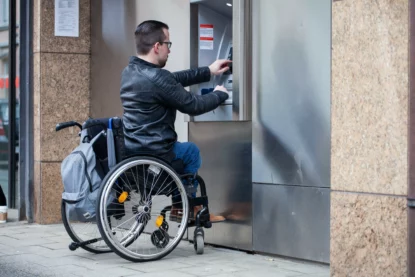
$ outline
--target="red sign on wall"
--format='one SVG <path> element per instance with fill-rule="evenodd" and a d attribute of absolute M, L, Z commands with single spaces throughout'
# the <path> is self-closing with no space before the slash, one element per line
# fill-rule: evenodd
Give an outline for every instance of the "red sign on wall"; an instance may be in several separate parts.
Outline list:
<path fill-rule="evenodd" d="M 0 89 L 4 89 L 4 88 L 8 89 L 9 87 L 9 78 L 0 78 Z M 16 77 L 15 82 L 15 87 L 18 88 L 19 88 L 20 84 L 20 81 L 19 77 Z"/>
<path fill-rule="evenodd" d="M 214 48 L 214 31 L 213 24 L 200 24 L 199 35 L 200 39 L 199 41 L 199 45 L 200 49 L 207 50 L 213 50 Z"/>

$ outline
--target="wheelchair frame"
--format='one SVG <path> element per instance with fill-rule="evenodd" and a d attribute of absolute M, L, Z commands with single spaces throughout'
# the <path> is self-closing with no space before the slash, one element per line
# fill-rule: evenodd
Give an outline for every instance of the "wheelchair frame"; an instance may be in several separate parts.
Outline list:
<path fill-rule="evenodd" d="M 115 167 L 107 172 L 101 183 L 97 204 L 97 225 L 101 236 L 84 239 L 80 238 L 72 228 L 67 215 L 66 207 L 67 203 L 62 202 L 62 220 L 68 234 L 73 241 L 68 248 L 73 251 L 80 247 L 88 251 L 95 253 L 104 253 L 113 251 L 120 256 L 125 259 L 135 262 L 158 260 L 169 254 L 180 242 L 185 231 L 190 227 L 195 227 L 193 238 L 194 244 L 194 248 L 197 254 L 203 254 L 204 250 L 204 233 L 203 228 L 211 228 L 212 224 L 210 221 L 208 202 L 205 183 L 202 177 L 198 175 L 188 174 L 178 174 L 171 164 L 159 157 L 152 155 L 136 155 L 123 160 L 116 163 Z M 163 243 L 160 236 L 167 224 L 166 215 L 172 207 L 172 205 L 168 205 L 163 208 L 158 217 L 163 216 L 163 221 L 158 228 L 151 235 L 151 241 L 157 249 L 168 247 L 170 248 L 162 251 L 160 255 L 144 256 L 129 254 L 127 248 L 137 240 L 142 234 L 148 223 L 148 219 L 145 223 L 139 222 L 137 215 L 133 226 L 141 226 L 142 230 L 138 230 L 136 235 L 135 233 L 132 238 L 123 239 L 122 243 L 111 240 L 112 235 L 116 233 L 111 225 L 111 215 L 105 217 L 107 205 L 102 206 L 101 202 L 106 203 L 103 197 L 109 186 L 116 184 L 119 187 L 117 180 L 112 180 L 117 173 L 116 179 L 126 175 L 127 171 L 119 173 L 120 168 L 126 164 L 140 164 L 140 161 L 145 161 L 163 168 L 176 183 L 178 189 L 180 185 L 182 192 L 181 198 L 186 204 L 187 210 L 183 210 L 183 215 L 187 220 L 178 226 L 183 230 L 178 239 L 173 244 L 169 245 L 169 235 L 164 237 L 168 244 Z M 87 125 L 86 122 L 82 125 L 74 121 L 70 121 L 57 124 L 56 131 L 75 126 L 79 127 L 80 130 L 79 137 Z M 191 180 L 193 178 L 198 182 L 200 189 L 200 196 L 194 198 L 189 196 L 194 190 Z M 142 207 L 138 204 L 133 206 L 133 212 L 139 213 L 135 209 L 143 209 L 147 207 L 147 217 L 152 217 L 151 212 L 151 206 L 152 196 L 149 196 L 150 204 Z M 198 211 L 191 220 L 188 214 L 192 214 L 195 206 L 202 206 L 202 209 Z M 96 248 L 93 245 L 104 240 L 107 247 Z M 181 181 L 188 178 L 186 187 Z M 140 191 L 139 182 L 137 182 L 137 193 Z M 146 183 L 143 190 L 147 190 Z M 181 228 L 183 224 L 185 224 L 184 228 Z M 144 172 L 144 163 L 142 163 L 143 167 Z"/>

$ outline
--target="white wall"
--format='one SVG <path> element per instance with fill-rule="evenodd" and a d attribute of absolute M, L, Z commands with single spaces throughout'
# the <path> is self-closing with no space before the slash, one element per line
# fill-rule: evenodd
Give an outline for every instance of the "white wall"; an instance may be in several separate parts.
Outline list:
<path fill-rule="evenodd" d="M 93 0 L 92 5 L 92 28 L 91 32 L 92 44 L 91 105 L 91 113 L 93 117 L 122 116 L 122 109 L 119 94 L 121 70 L 128 64 L 129 57 L 135 55 L 134 32 L 137 25 L 143 21 L 151 19 L 161 21 L 169 25 L 170 39 L 173 43 L 166 69 L 172 71 L 187 69 L 190 65 L 190 5 L 189 0 L 116 0 Z M 188 141 L 188 126 L 184 119 L 184 115 L 178 112 L 175 126 L 180 141 Z"/>

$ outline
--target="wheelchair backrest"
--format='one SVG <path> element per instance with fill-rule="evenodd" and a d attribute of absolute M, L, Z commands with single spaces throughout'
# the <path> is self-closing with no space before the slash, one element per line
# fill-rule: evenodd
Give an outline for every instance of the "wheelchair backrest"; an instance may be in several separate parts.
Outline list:
<path fill-rule="evenodd" d="M 114 138 L 116 159 L 117 163 L 121 162 L 124 157 L 124 137 L 122 119 L 115 116 L 112 121 L 112 127 Z M 91 139 L 95 137 L 97 134 L 103 130 L 107 131 L 109 122 L 109 118 L 90 118 L 83 123 L 83 130 L 87 130 L 88 137 Z M 93 148 L 96 155 L 98 159 L 102 161 L 106 160 L 108 157 L 107 141 L 105 136 L 101 136 L 98 141 L 94 144 Z"/>

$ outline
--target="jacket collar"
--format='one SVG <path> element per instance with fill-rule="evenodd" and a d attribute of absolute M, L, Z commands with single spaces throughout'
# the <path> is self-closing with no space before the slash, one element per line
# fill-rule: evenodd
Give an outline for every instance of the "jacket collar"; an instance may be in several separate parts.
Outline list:
<path fill-rule="evenodd" d="M 136 56 L 131 56 L 129 62 L 133 64 L 144 65 L 149 66 L 154 68 L 158 68 L 160 67 L 155 64 L 151 63 L 139 58 Z"/>

